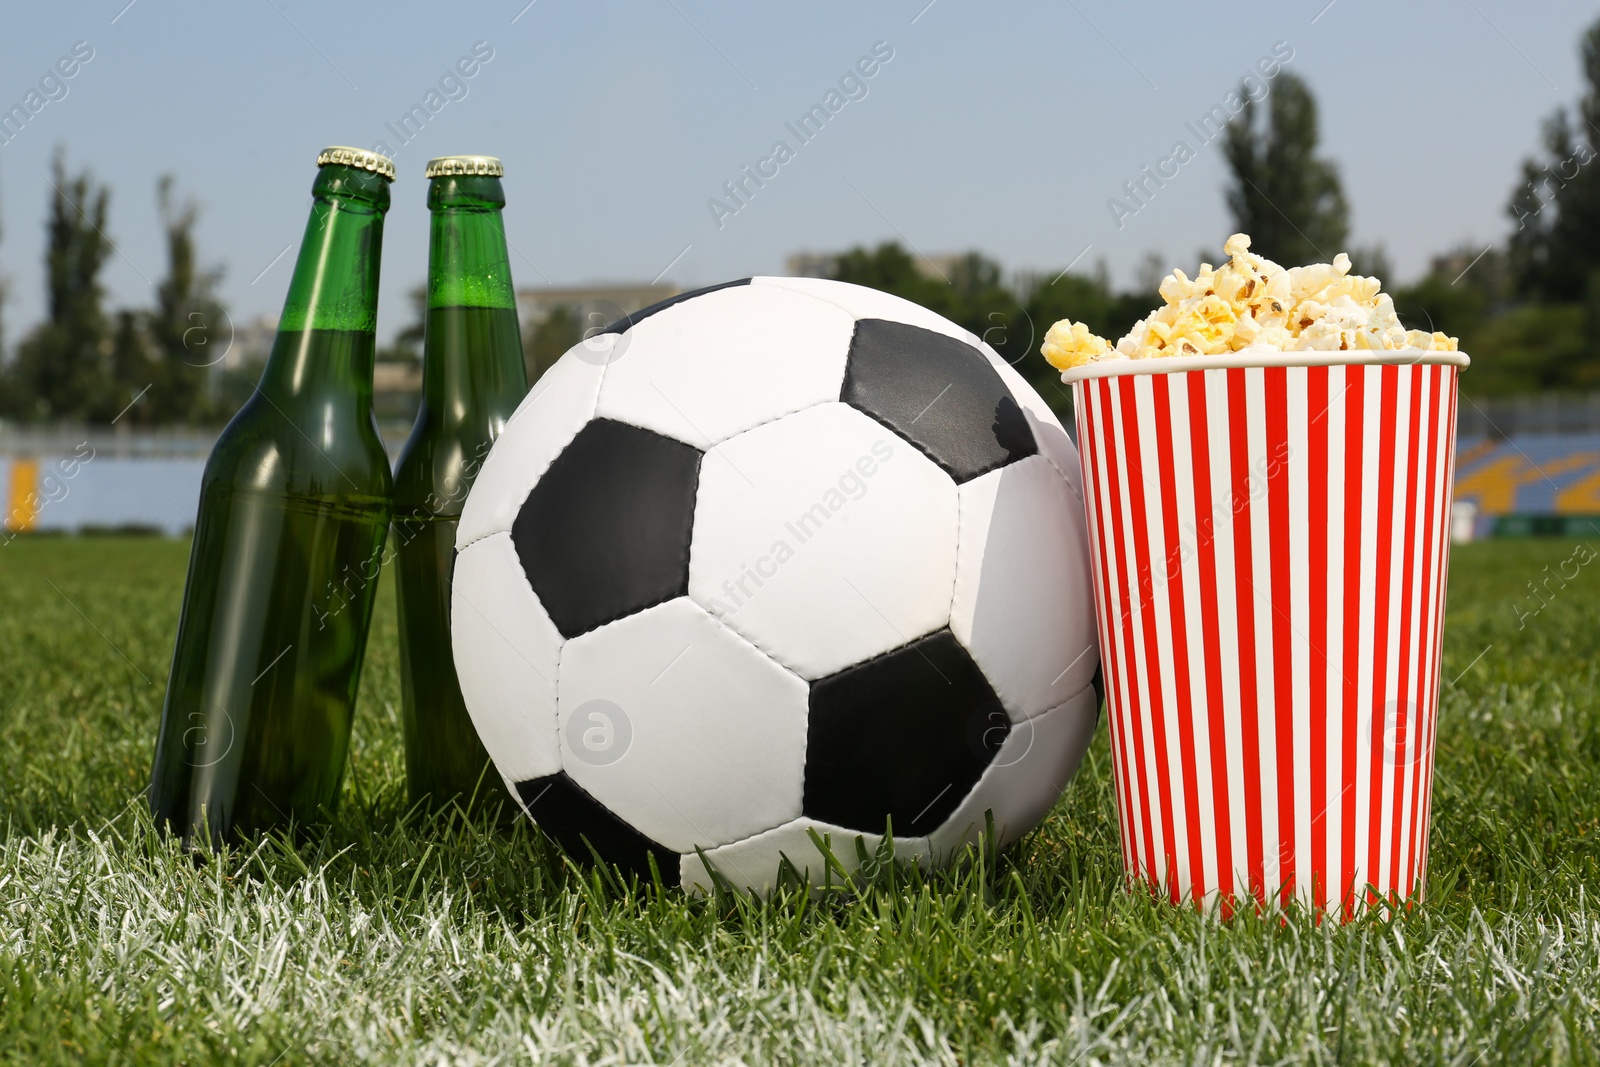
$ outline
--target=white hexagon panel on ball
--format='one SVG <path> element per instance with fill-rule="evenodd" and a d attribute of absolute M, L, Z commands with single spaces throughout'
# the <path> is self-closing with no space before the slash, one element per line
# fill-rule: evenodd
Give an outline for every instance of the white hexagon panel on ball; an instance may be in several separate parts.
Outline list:
<path fill-rule="evenodd" d="M 689 594 L 730 627 L 804 678 L 815 679 L 903 645 L 946 624 L 956 560 L 957 492 L 951 477 L 888 428 L 844 403 L 816 406 L 741 434 L 708 451 L 701 465 L 690 566 Z"/>
<path fill-rule="evenodd" d="M 731 286 L 667 307 L 630 328 L 627 350 L 610 365 L 599 395 L 596 415 L 652 430 L 703 450 L 745 430 L 808 406 L 837 399 L 855 319 L 828 302 L 778 289 Z"/>
<path fill-rule="evenodd" d="M 556 732 L 556 678 L 562 639 L 529 585 L 508 532 L 476 540 L 456 556 L 452 580 L 451 632 L 456 670 L 465 703 L 477 731 L 497 770 L 512 783 L 559 772 L 561 759 Z"/>
<path fill-rule="evenodd" d="M 797 817 L 801 810 L 808 690 L 803 681 L 720 624 L 689 599 L 679 598 L 608 624 L 567 642 L 560 657 L 559 728 L 563 767 L 568 776 L 615 815 L 653 841 L 681 854 L 736 841 Z"/>
<path fill-rule="evenodd" d="M 1095 618 L 1084 606 L 1092 588 L 1083 507 L 1052 463 L 1044 456 L 1034 454 L 961 485 L 961 530 L 951 629 L 989 679 L 1014 722 L 1058 706 L 1088 688 L 1098 667 Z"/>

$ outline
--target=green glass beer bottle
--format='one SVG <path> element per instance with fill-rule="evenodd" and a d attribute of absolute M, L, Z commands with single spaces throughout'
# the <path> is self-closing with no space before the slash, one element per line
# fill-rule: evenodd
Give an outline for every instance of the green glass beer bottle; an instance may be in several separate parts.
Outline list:
<path fill-rule="evenodd" d="M 449 626 L 455 533 L 466 495 L 492 444 L 528 390 L 503 221 L 502 165 L 493 157 L 459 156 L 431 160 L 426 170 L 431 221 L 422 397 L 417 419 L 396 465 L 394 531 L 402 674 L 402 718 L 410 799 L 434 808 L 475 797 L 476 806 L 499 804 L 502 818 L 518 810 L 495 773 L 465 707 L 454 666 Z"/>
<path fill-rule="evenodd" d="M 185 593 L 154 763 L 149 799 L 156 821 L 192 840 L 205 830 L 211 843 L 264 830 L 329 821 L 338 799 L 390 508 L 391 475 L 371 409 L 382 229 L 394 173 L 392 161 L 363 149 L 329 148 L 319 155 L 311 210 L 272 350 L 257 389 L 222 432 L 205 468 Z"/>

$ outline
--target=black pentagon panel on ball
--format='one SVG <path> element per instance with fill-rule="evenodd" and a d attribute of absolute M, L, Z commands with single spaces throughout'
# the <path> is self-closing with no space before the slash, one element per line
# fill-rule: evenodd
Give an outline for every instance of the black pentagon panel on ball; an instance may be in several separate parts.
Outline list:
<path fill-rule="evenodd" d="M 959 483 L 1035 453 L 1038 449 L 1021 407 L 980 350 L 958 339 L 916 326 L 883 319 L 864 319 L 857 321 L 840 399 L 873 417 L 919 448 Z"/>
<path fill-rule="evenodd" d="M 556 458 L 528 496 L 512 525 L 512 539 L 528 580 L 558 630 L 568 638 L 687 593 L 690 543 L 701 452 L 693 447 L 645 429 L 603 418 L 589 422 Z"/>
<path fill-rule="evenodd" d="M 675 295 L 650 305 L 636 312 L 626 314 L 606 327 L 601 334 L 621 334 L 634 325 L 672 306 L 712 292 L 728 288 L 750 284 L 752 279 L 747 277 L 704 287 Z"/>
<path fill-rule="evenodd" d="M 970 792 L 1010 731 L 1010 720 L 982 672 L 949 630 L 942 630 L 812 683 L 803 798 L 804 815 L 858 831 L 880 833 L 890 824 L 896 837 L 922 836 L 940 826 Z"/>
<path fill-rule="evenodd" d="M 650 878 L 649 857 L 654 856 L 664 884 L 675 885 L 679 882 L 679 858 L 677 854 L 652 841 L 603 806 L 562 771 L 555 774 L 516 783 L 517 794 L 538 827 L 577 860 L 588 861 L 597 853 L 603 861 L 646 880 Z"/>

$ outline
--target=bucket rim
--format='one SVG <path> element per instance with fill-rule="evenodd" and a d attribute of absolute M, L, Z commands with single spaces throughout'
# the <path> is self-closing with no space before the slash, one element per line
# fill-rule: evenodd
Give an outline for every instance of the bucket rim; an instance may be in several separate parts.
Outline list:
<path fill-rule="evenodd" d="M 1276 352 L 1272 351 L 1252 352 L 1248 350 L 1213 355 L 1162 357 L 1147 359 L 1111 358 L 1069 369 L 1061 373 L 1062 383 L 1073 384 L 1089 380 L 1142 374 L 1151 375 L 1202 370 L 1363 365 L 1446 365 L 1466 369 L 1471 360 L 1465 352 L 1413 349 L 1396 350 L 1326 351 L 1309 350 Z"/>

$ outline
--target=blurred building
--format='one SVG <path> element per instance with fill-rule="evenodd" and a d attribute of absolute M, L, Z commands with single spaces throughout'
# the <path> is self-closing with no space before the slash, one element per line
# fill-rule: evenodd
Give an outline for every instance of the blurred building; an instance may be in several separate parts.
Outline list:
<path fill-rule="evenodd" d="M 832 277 L 835 272 L 838 255 L 833 253 L 797 252 L 788 256 L 786 262 L 786 274 L 795 277 L 824 278 Z"/>
<path fill-rule="evenodd" d="M 375 363 L 373 387 L 375 396 L 385 396 L 395 394 L 405 394 L 412 397 L 414 404 L 414 394 L 420 394 L 422 386 L 422 364 L 420 360 L 393 361 L 386 360 Z"/>

